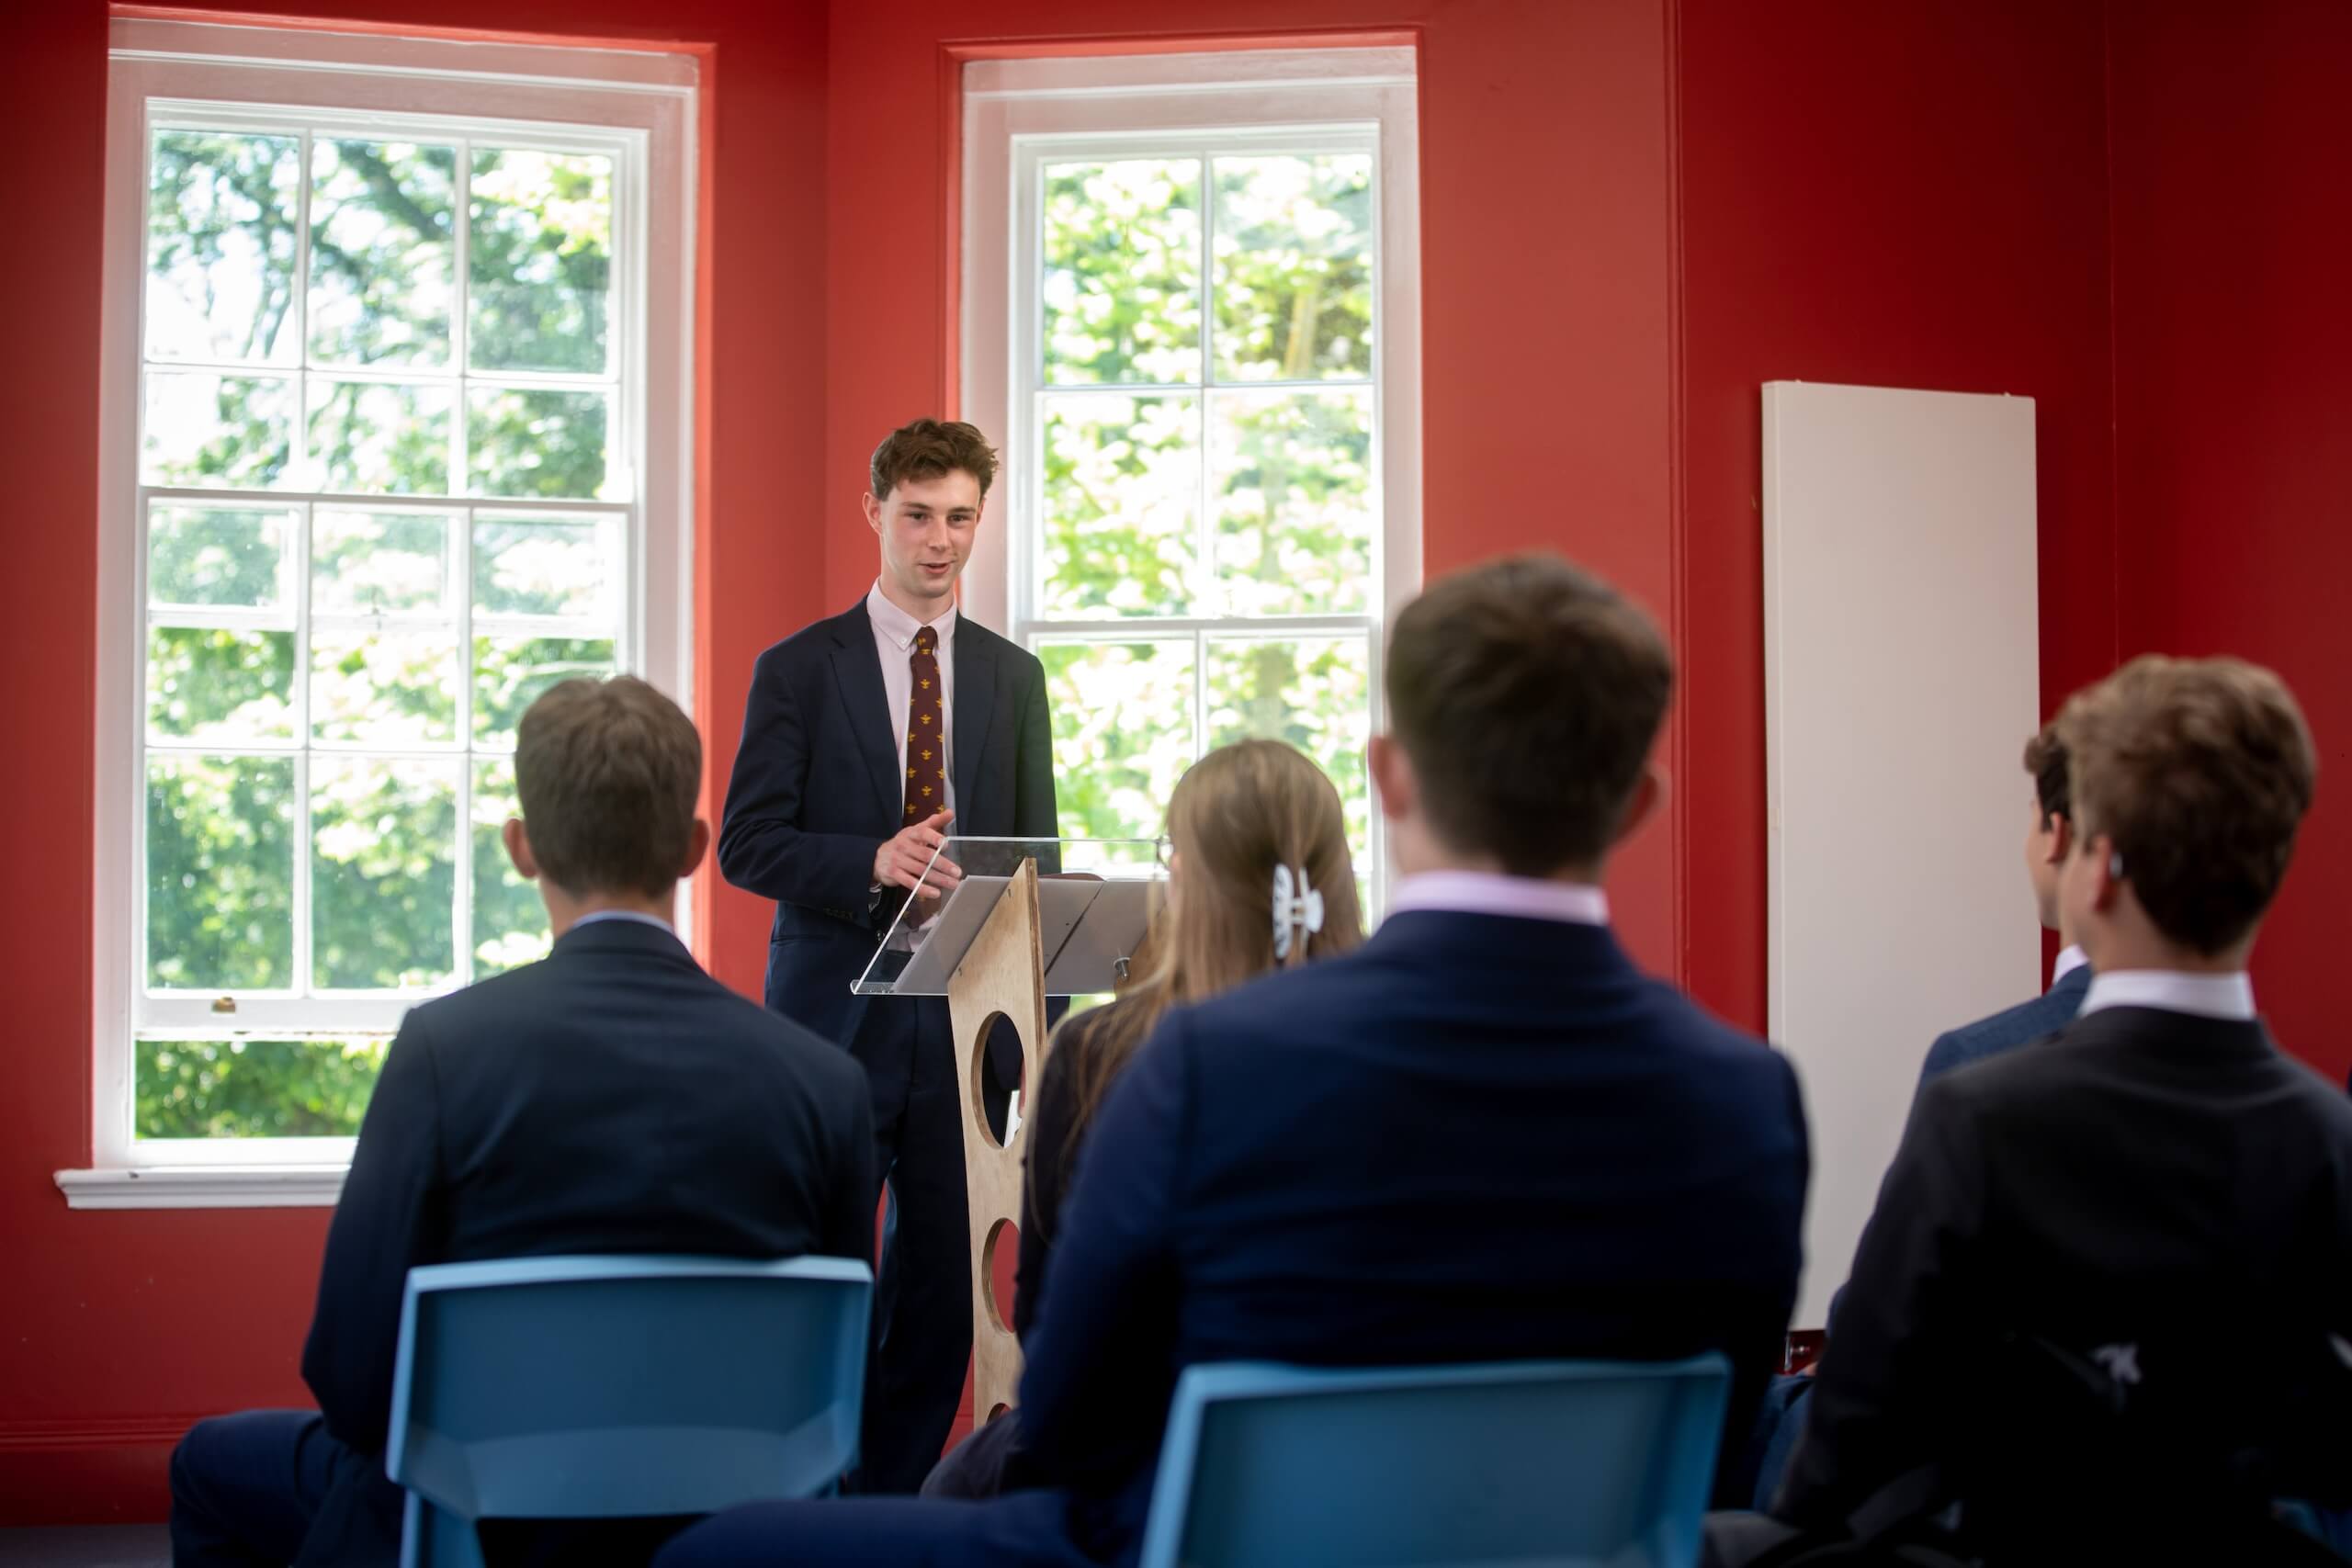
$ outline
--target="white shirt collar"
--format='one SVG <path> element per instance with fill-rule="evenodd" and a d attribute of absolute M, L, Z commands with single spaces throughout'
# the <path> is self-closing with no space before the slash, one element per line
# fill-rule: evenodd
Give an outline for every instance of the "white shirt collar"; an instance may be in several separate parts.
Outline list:
<path fill-rule="evenodd" d="M 674 936 L 676 932 L 673 923 L 652 915 L 638 911 L 608 908 L 593 911 L 575 919 L 571 929 L 576 931 L 594 923 L 616 921 L 625 921 L 650 926 Z"/>
<path fill-rule="evenodd" d="M 868 615 L 876 629 L 901 650 L 910 648 L 919 631 L 927 624 L 934 629 L 938 651 L 944 652 L 952 641 L 958 614 L 951 598 L 945 610 L 929 623 L 922 622 L 884 595 L 877 577 L 865 600 Z"/>
<path fill-rule="evenodd" d="M 2251 1021 L 2257 1016 L 2249 976 L 2244 972 L 2214 975 L 2144 970 L 2096 974 L 2079 1010 L 2080 1017 L 2115 1007 L 2148 1008 L 2226 1021 Z"/>
<path fill-rule="evenodd" d="M 1543 879 L 1465 871 L 1438 871 L 1401 878 L 1389 899 L 1389 914 L 1416 910 L 1484 914 L 1596 926 L 1609 924 L 1609 904 L 1604 891 L 1598 886 L 1559 883 Z"/>
<path fill-rule="evenodd" d="M 2052 988 L 2074 970 L 2086 966 L 2088 963 L 2087 955 L 2079 945 L 2069 945 L 2062 950 L 2054 960 L 2051 981 Z"/>

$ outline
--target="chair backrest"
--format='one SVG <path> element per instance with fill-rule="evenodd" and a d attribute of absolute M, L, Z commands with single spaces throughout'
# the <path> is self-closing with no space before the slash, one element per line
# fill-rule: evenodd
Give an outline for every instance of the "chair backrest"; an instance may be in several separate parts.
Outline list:
<path fill-rule="evenodd" d="M 1421 1369 L 1328 1371 L 1241 1363 L 1189 1368 L 1174 1395 L 1141 1556 L 1141 1568 L 1261 1568 L 1313 1562 L 1320 1568 L 1451 1564 L 1585 1564 L 1596 1568 L 1689 1568 L 1696 1560 L 1730 1383 L 1728 1361 L 1712 1354 L 1673 1363 L 1527 1362 Z"/>
<path fill-rule="evenodd" d="M 409 1274 L 401 1316 L 387 1472 L 434 1508 L 462 1519 L 604 1517 L 712 1512 L 747 1501 L 818 1494 L 855 1461 L 872 1280 L 863 1262 L 811 1258 L 775 1262 L 673 1257 L 562 1257 L 414 1268 Z"/>

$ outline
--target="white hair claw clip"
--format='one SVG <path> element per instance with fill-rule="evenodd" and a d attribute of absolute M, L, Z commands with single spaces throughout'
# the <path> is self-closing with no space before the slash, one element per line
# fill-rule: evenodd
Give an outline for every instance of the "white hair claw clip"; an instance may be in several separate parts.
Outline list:
<path fill-rule="evenodd" d="M 1273 873 L 1272 905 L 1272 931 L 1274 953 L 1277 961 L 1288 960 L 1292 947 L 1294 928 L 1310 936 L 1321 931 L 1324 919 L 1324 902 L 1322 895 L 1310 887 L 1303 868 L 1295 874 L 1289 866 L 1278 864 Z"/>

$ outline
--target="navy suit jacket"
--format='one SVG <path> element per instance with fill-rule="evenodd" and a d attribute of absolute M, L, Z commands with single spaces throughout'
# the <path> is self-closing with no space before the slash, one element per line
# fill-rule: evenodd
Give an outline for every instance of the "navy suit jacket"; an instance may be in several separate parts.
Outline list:
<path fill-rule="evenodd" d="M 333 1436 L 365 1454 L 386 1448 L 400 1312 L 408 1269 L 424 1264 L 568 1254 L 674 1254 L 776 1258 L 815 1254 L 869 1260 L 873 1237 L 872 1116 L 863 1068 L 810 1032 L 741 998 L 706 974 L 673 935 L 640 922 L 611 920 L 578 927 L 558 941 L 549 958 L 413 1009 L 386 1056 L 332 1224 L 302 1370 Z M 330 1495 L 303 1552 L 306 1563 L 366 1561 L 383 1536 L 365 1519 L 384 1499 Z"/>
<path fill-rule="evenodd" d="M 2041 996 L 1939 1036 L 1924 1061 L 1920 1079 L 1921 1087 L 1945 1073 L 2033 1043 L 2058 1032 L 2075 1019 L 2086 994 L 2093 976 L 2087 964 L 2074 967 Z"/>
<path fill-rule="evenodd" d="M 1637 971 L 1604 928 L 1474 914 L 1412 912 L 1394 917 L 1357 953 L 1275 976 L 1166 1019 L 1115 1085 L 1087 1140 L 1027 1352 L 1021 1409 L 1034 1481 L 1076 1494 L 1067 1517 L 1081 1549 L 1109 1560 L 1134 1555 L 1173 1383 L 1184 1366 L 1237 1359 L 1339 1365 L 1465 1362 L 1553 1357 L 1664 1359 L 1720 1348 L 1736 1370 L 1729 1429 L 1744 1433 L 1781 1350 L 1798 1277 L 1808 1145 L 1796 1076 L 1787 1060 Z"/>
<path fill-rule="evenodd" d="M 907 825 L 896 734 L 903 716 L 891 715 L 870 621 L 863 599 L 848 612 L 808 626 L 763 652 L 756 664 L 725 806 L 717 857 L 723 874 L 736 886 L 777 902 L 765 987 L 768 1005 L 845 1046 L 855 1034 L 864 1002 L 850 990 L 869 962 L 896 905 L 876 906 L 871 893 L 876 851 Z M 967 618 L 959 618 L 953 641 L 952 781 L 956 812 L 950 834 L 1051 839 L 1058 835 L 1044 670 L 1037 658 Z"/>

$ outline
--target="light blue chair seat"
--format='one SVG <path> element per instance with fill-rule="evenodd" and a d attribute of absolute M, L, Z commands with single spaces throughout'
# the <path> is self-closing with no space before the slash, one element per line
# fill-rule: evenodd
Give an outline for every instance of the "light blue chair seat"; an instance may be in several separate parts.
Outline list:
<path fill-rule="evenodd" d="M 407 1488 L 402 1568 L 471 1568 L 481 1562 L 473 1524 L 483 1518 L 595 1518 L 710 1513 L 747 1501 L 820 1495 L 856 1460 L 872 1278 L 865 1263 L 816 1257 L 775 1262 L 676 1257 L 560 1257 L 414 1268 L 408 1276 L 400 1329 L 387 1459 L 389 1476 Z"/>
<path fill-rule="evenodd" d="M 1527 1362 L 1426 1369 L 1325 1371 L 1247 1363 L 1192 1367 L 1174 1395 L 1143 1545 L 1140 1568 L 1404 1568 L 1444 1564 L 1458 1568 L 1689 1568 L 1696 1562 L 1731 1379 L 1727 1360 L 1712 1354 L 1675 1363 Z"/>

